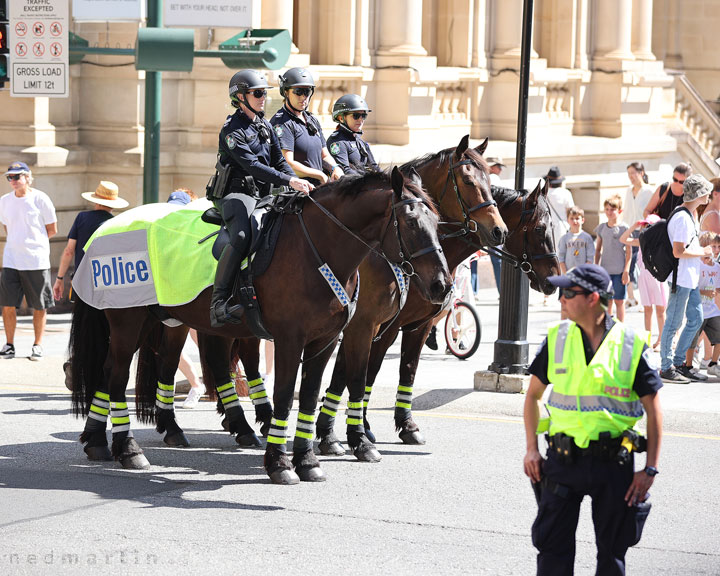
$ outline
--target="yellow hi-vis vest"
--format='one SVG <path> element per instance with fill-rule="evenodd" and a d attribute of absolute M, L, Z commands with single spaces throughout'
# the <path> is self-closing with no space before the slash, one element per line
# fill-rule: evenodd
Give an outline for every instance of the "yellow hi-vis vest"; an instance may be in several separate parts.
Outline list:
<path fill-rule="evenodd" d="M 589 364 L 586 364 L 584 348 L 580 329 L 574 322 L 564 321 L 550 328 L 548 335 L 548 380 L 554 385 L 547 402 L 550 415 L 549 434 L 563 433 L 574 438 L 575 443 L 581 448 L 587 447 L 590 441 L 598 440 L 600 432 L 610 432 L 613 438 L 618 437 L 625 430 L 633 427 L 644 414 L 642 405 L 633 388 L 635 376 L 645 341 L 630 328 L 618 322 L 612 327 L 595 353 Z"/>

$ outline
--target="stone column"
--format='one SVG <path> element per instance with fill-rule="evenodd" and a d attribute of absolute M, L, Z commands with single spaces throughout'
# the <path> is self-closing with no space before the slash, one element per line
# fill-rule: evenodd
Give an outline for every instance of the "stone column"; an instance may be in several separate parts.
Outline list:
<path fill-rule="evenodd" d="M 684 68 L 683 60 L 680 48 L 680 36 L 682 21 L 680 15 L 680 0 L 666 0 L 667 13 L 666 28 L 667 26 L 666 51 L 664 59 L 666 67 L 671 68 L 680 69 Z"/>
<path fill-rule="evenodd" d="M 604 0 L 595 4 L 595 42 L 593 54 L 594 60 L 633 60 L 634 58 L 631 48 L 632 28 L 632 0 Z"/>
<path fill-rule="evenodd" d="M 369 67 L 371 62 L 369 46 L 370 24 L 370 0 L 356 0 L 355 27 L 354 66 L 360 66 Z"/>
<path fill-rule="evenodd" d="M 653 0 L 633 0 L 632 11 L 632 52 L 636 59 L 641 60 L 655 60 L 655 56 L 652 52 L 652 36 L 653 14 Z"/>
<path fill-rule="evenodd" d="M 521 52 L 523 11 L 523 0 L 491 0 L 493 45 L 491 55 L 494 68 L 514 67 L 519 69 Z M 530 58 L 537 58 L 537 53 L 533 48 Z"/>
<path fill-rule="evenodd" d="M 427 52 L 422 46 L 422 0 L 381 0 L 380 4 L 379 25 L 379 38 L 377 55 L 385 59 L 396 57 L 405 58 L 409 56 L 427 56 Z"/>
<path fill-rule="evenodd" d="M 473 13 L 473 18 L 474 22 L 473 26 L 472 53 L 471 66 L 481 68 L 487 67 L 487 56 L 485 48 L 486 40 L 486 29 L 487 23 L 486 19 L 487 11 L 487 0 L 474 0 Z"/>
<path fill-rule="evenodd" d="M 576 19 L 576 34 L 574 68 L 585 70 L 589 68 L 588 47 L 588 31 L 590 22 L 588 0 L 577 0 Z"/>

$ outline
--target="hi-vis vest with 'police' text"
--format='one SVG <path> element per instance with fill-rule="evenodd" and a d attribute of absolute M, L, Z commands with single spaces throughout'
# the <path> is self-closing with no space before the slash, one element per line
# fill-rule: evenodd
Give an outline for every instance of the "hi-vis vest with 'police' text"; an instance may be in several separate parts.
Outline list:
<path fill-rule="evenodd" d="M 576 444 L 581 448 L 587 447 L 590 441 L 598 440 L 600 432 L 610 432 L 613 438 L 619 436 L 625 430 L 633 427 L 644 414 L 643 407 L 633 387 L 636 372 L 645 342 L 630 328 L 616 322 L 599 346 L 589 364 L 586 364 L 584 348 L 580 329 L 574 322 L 564 321 L 550 328 L 548 335 L 548 380 L 554 384 L 547 403 L 550 414 L 549 434 L 564 433 L 574 438 Z"/>

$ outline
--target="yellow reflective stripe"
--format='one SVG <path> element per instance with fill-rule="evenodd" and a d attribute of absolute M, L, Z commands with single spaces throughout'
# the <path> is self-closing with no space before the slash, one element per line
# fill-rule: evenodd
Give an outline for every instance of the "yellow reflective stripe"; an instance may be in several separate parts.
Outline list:
<path fill-rule="evenodd" d="M 271 421 L 271 425 L 281 427 L 287 427 L 288 423 L 288 421 L 278 420 L 272 417 Z"/>
<path fill-rule="evenodd" d="M 411 409 L 412 407 L 410 403 L 401 402 L 397 402 L 396 400 L 395 406 L 398 407 L 402 408 Z"/>
<path fill-rule="evenodd" d="M 304 432 L 296 429 L 295 436 L 298 437 L 306 439 L 312 439 L 314 434 L 310 433 Z"/>
<path fill-rule="evenodd" d="M 335 417 L 337 413 L 336 411 L 332 410 L 329 409 L 324 406 L 321 409 L 321 413 L 323 413 L 332 417 Z"/>
<path fill-rule="evenodd" d="M 156 394 L 156 400 L 157 400 L 165 404 L 173 404 L 174 402 L 174 397 L 170 397 L 168 398 L 161 396 L 158 394 Z"/>
<path fill-rule="evenodd" d="M 126 424 L 130 422 L 129 416 L 126 416 L 122 417 L 111 417 L 111 421 L 113 425 L 116 424 Z"/>
<path fill-rule="evenodd" d="M 219 393 L 227 390 L 233 387 L 234 385 L 234 383 L 233 382 L 229 382 L 225 384 L 217 387 L 217 392 Z"/>
<path fill-rule="evenodd" d="M 110 407 L 117 410 L 123 409 L 127 409 L 127 403 L 123 402 L 111 402 Z"/>
<path fill-rule="evenodd" d="M 397 390 L 403 392 L 407 392 L 412 393 L 413 389 L 413 387 L 411 387 L 399 385 L 397 388 Z"/>
<path fill-rule="evenodd" d="M 371 393 L 372 391 L 372 386 L 366 386 L 365 388 L 365 392 L 367 393 Z"/>
<path fill-rule="evenodd" d="M 312 423 L 314 422 L 314 415 L 309 415 L 299 412 L 298 415 L 298 420 L 299 420 Z"/>
<path fill-rule="evenodd" d="M 286 438 L 282 436 L 282 438 L 269 435 L 268 434 L 267 441 L 268 443 L 277 444 L 286 444 L 287 442 Z"/>
<path fill-rule="evenodd" d="M 233 401 L 239 401 L 237 394 L 232 394 L 232 395 L 225 397 L 221 399 L 222 403 L 225 404 L 229 403 Z"/>
<path fill-rule="evenodd" d="M 168 385 L 158 382 L 157 387 L 163 390 L 168 391 L 174 391 L 175 386 L 174 385 Z"/>
<path fill-rule="evenodd" d="M 107 416 L 109 412 L 109 409 L 99 407 L 93 404 L 91 404 L 90 409 L 90 411 Z"/>
<path fill-rule="evenodd" d="M 348 402 L 347 406 L 348 406 L 349 409 L 358 409 L 362 408 L 362 402 Z"/>
<path fill-rule="evenodd" d="M 346 420 L 346 424 L 349 425 L 362 425 L 363 423 L 362 419 L 350 418 L 349 416 Z"/>
<path fill-rule="evenodd" d="M 259 398 L 266 397 L 267 395 L 266 391 L 262 390 L 264 391 L 257 392 L 252 394 L 250 394 L 249 398 L 252 400 Z"/>
<path fill-rule="evenodd" d="M 96 397 L 103 400 L 107 401 L 111 400 L 110 399 L 109 393 L 102 392 L 100 391 L 96 391 L 94 395 Z"/>
<path fill-rule="evenodd" d="M 326 397 L 337 402 L 338 402 L 341 400 L 341 396 L 336 395 L 330 392 L 326 392 Z"/>
<path fill-rule="evenodd" d="M 258 378 L 247 382 L 249 387 L 253 387 L 264 383 L 262 378 Z"/>

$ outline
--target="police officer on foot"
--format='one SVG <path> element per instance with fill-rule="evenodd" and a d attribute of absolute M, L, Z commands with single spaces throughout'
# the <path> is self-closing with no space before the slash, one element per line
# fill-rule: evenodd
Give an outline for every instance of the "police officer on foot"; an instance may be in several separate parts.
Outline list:
<path fill-rule="evenodd" d="M 326 141 L 329 151 L 345 174 L 357 174 L 366 171 L 381 171 L 374 158 L 369 145 L 360 137 L 363 133 L 362 128 L 370 110 L 367 104 L 360 96 L 353 94 L 348 94 L 341 97 L 334 103 L 332 115 L 334 121 L 338 123 L 337 128 Z"/>
<path fill-rule="evenodd" d="M 207 194 L 220 213 L 229 232 L 230 242 L 224 249 L 218 263 L 211 303 L 211 326 L 217 327 L 241 317 L 242 305 L 229 305 L 236 276 L 244 259 L 250 238 L 249 218 L 259 198 L 268 194 L 272 185 L 287 186 L 306 194 L 314 187 L 306 181 L 297 178 L 283 156 L 277 139 L 270 125 L 263 117 L 268 85 L 264 76 L 253 70 L 242 70 L 232 76 L 229 86 L 229 94 L 232 106 L 238 110 L 227 118 L 220 132 L 217 171 L 208 186 Z"/>
<path fill-rule="evenodd" d="M 280 94 L 284 99 L 284 105 L 270 120 L 277 136 L 284 156 L 290 166 L 299 177 L 307 179 L 315 185 L 325 184 L 329 179 L 323 170 L 323 162 L 326 166 L 331 180 L 336 180 L 344 175 L 342 169 L 336 164 L 327 148 L 325 139 L 319 122 L 307 109 L 315 88 L 315 82 L 309 71 L 303 68 L 292 68 L 279 77 Z"/>
<path fill-rule="evenodd" d="M 585 494 L 591 497 L 597 548 L 597 575 L 625 575 L 625 551 L 638 542 L 650 506 L 645 502 L 656 475 L 661 439 L 662 416 L 658 393 L 662 385 L 658 372 L 648 361 L 649 348 L 639 335 L 607 314 L 606 307 L 613 294 L 610 276 L 598 265 L 585 264 L 569 270 L 566 275 L 549 277 L 549 281 L 561 289 L 561 307 L 569 319 L 553 326 L 530 367 L 531 379 L 525 402 L 524 415 L 527 448 L 523 468 L 539 495 L 539 511 L 532 528 L 532 539 L 537 551 L 537 575 L 573 575 L 575 551 L 575 534 L 581 502 Z M 539 404 L 549 382 L 554 385 L 547 402 L 550 419 L 539 419 Z M 633 451 L 647 450 L 646 468 L 635 473 Z M 549 448 L 544 461 L 538 450 L 537 433 L 546 432 Z M 643 408 L 647 415 L 647 440 L 634 431 L 634 426 L 643 415 Z"/>

